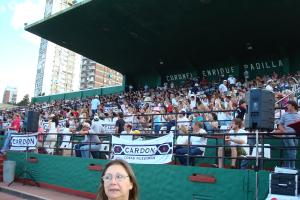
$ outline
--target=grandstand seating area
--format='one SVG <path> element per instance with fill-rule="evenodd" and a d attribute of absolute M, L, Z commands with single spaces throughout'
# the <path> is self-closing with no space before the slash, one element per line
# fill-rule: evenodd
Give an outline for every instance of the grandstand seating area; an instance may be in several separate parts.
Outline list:
<path fill-rule="evenodd" d="M 248 81 L 238 80 L 231 76 L 218 83 L 209 83 L 208 81 L 195 79 L 186 81 L 179 85 L 171 83 L 166 83 L 156 88 L 145 88 L 138 90 L 132 90 L 116 94 L 108 95 L 94 94 L 94 97 L 86 97 L 79 99 L 58 99 L 50 101 L 32 103 L 27 109 L 40 112 L 39 131 L 39 153 L 46 153 L 75 156 L 74 147 L 82 141 L 84 136 L 79 134 L 81 129 L 84 122 L 94 123 L 99 120 L 104 131 L 100 132 L 95 132 L 99 137 L 102 144 L 98 151 L 89 155 L 95 158 L 108 159 L 110 150 L 111 135 L 120 135 L 115 131 L 122 112 L 124 116 L 125 126 L 130 125 L 130 131 L 122 130 L 121 135 L 126 134 L 131 135 L 130 139 L 146 140 L 150 138 L 157 137 L 170 133 L 174 133 L 174 140 L 175 146 L 184 145 L 179 143 L 178 137 L 185 134 L 193 136 L 192 126 L 196 122 L 200 122 L 206 133 L 202 136 L 207 138 L 204 155 L 174 155 L 174 163 L 178 163 L 178 156 L 188 156 L 188 160 L 198 156 L 202 159 L 197 159 L 195 165 L 205 166 L 217 163 L 217 147 L 224 145 L 225 136 L 230 128 L 231 121 L 240 113 L 239 109 L 246 96 L 246 92 L 253 88 L 262 88 L 274 91 L 276 100 L 275 125 L 284 112 L 284 107 L 289 99 L 298 101 L 298 81 L 300 77 L 300 73 L 280 76 L 274 72 L 272 75 L 260 77 L 258 76 L 253 80 Z M 261 133 L 263 139 L 262 143 L 267 145 L 264 151 L 272 155 L 273 160 L 266 157 L 264 167 L 271 168 L 283 160 L 282 148 L 279 138 Z M 9 111 L 2 110 L 0 114 L 0 128 L 2 132 L 8 127 L 14 113 L 19 113 L 24 120 L 25 111 L 16 109 Z M 96 115 L 92 115 L 91 103 L 95 98 L 100 100 Z M 51 129 L 51 122 L 56 122 L 55 129 Z M 69 123 L 69 132 L 63 131 Z M 248 160 L 253 160 L 250 154 L 248 150 Z M 49 135 L 55 135 L 54 139 L 50 139 Z M 44 147 L 51 142 L 50 146 Z M 225 166 L 230 162 L 226 161 Z M 245 149 L 249 148 L 246 144 Z M 248 137 L 251 137 L 251 132 Z"/>

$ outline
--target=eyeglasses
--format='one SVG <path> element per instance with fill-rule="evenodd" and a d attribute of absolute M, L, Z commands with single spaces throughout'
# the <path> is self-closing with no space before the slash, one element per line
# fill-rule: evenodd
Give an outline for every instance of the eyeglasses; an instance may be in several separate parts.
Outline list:
<path fill-rule="evenodd" d="M 103 176 L 102 179 L 104 182 L 111 182 L 113 178 L 113 175 L 111 174 L 107 174 Z M 115 176 L 115 180 L 118 182 L 121 182 L 126 178 L 130 176 L 120 175 L 122 174 L 118 174 Z"/>

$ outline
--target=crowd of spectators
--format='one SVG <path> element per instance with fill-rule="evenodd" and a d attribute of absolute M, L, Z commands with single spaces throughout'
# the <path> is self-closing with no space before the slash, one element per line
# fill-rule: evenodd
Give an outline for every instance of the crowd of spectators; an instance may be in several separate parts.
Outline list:
<path fill-rule="evenodd" d="M 253 88 L 263 88 L 274 92 L 277 104 L 276 107 L 284 107 L 290 99 L 296 100 L 300 72 L 290 75 L 286 75 L 280 76 L 274 72 L 273 74 L 264 76 L 257 76 L 255 79 L 246 81 L 237 79 L 231 75 L 217 83 L 212 83 L 205 80 L 192 79 L 177 85 L 173 83 L 166 83 L 156 88 L 150 88 L 146 86 L 142 89 L 136 90 L 131 86 L 128 91 L 119 94 L 115 94 L 104 96 L 97 96 L 83 99 L 65 100 L 57 100 L 52 102 L 38 103 L 31 104 L 28 109 L 40 112 L 40 132 L 53 133 L 57 133 L 62 132 L 67 123 L 69 133 L 80 132 L 85 135 L 90 132 L 97 133 L 113 133 L 117 134 L 124 133 L 153 134 L 169 133 L 175 129 L 178 134 L 185 134 L 194 128 L 199 128 L 204 133 L 212 134 L 218 131 L 223 131 L 229 128 L 233 119 L 236 118 L 243 120 L 246 112 L 246 95 L 247 91 Z M 14 114 L 18 113 L 21 119 L 25 119 L 25 111 L 23 109 L 11 111 L 0 111 L 0 131 L 4 131 L 9 126 L 13 119 Z M 52 154 L 54 145 L 50 142 L 57 140 L 52 136 L 47 136 L 46 141 L 51 141 L 44 144 L 48 153 Z M 84 155 L 84 145 L 80 144 L 75 147 L 77 156 Z M 280 108 L 275 114 L 278 119 L 284 113 Z M 60 128 L 60 121 L 64 120 L 64 126 Z M 198 154 L 204 149 L 195 149 Z M 47 122 L 47 126 L 43 126 L 43 122 Z M 20 128 L 17 132 L 22 130 L 22 122 Z M 95 138 L 95 143 L 101 142 Z M 88 127 L 89 131 L 84 131 Z"/>

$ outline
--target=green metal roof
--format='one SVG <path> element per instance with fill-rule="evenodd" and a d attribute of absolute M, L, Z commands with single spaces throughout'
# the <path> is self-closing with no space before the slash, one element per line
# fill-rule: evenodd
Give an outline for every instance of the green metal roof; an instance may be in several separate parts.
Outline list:
<path fill-rule="evenodd" d="M 140 73 L 149 74 L 164 74 L 175 69 L 190 67 L 194 69 L 201 68 L 204 64 L 230 59 L 234 57 L 244 58 L 248 56 L 266 54 L 282 54 L 283 49 L 288 50 L 299 47 L 300 23 L 300 0 L 182 0 L 89 0 L 33 24 L 29 25 L 24 29 L 28 31 L 110 67 L 124 74 L 131 75 Z M 254 49 L 250 55 L 244 46 L 250 42 Z"/>

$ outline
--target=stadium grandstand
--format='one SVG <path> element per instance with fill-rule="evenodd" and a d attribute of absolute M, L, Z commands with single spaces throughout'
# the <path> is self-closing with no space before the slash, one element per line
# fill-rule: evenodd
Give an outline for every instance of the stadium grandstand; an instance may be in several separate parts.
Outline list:
<path fill-rule="evenodd" d="M 100 185 L 100 174 L 104 165 L 111 159 L 124 159 L 131 163 L 136 174 L 140 189 L 139 200 L 162 199 L 269 199 L 271 192 L 269 188 L 269 174 L 274 172 L 278 166 L 291 170 L 299 169 L 298 138 L 298 130 L 287 126 L 300 120 L 298 111 L 300 70 L 299 30 L 293 28 L 299 25 L 299 2 L 280 0 L 276 2 L 245 0 L 239 2 L 222 0 L 174 1 L 131 1 L 87 0 L 76 4 L 72 7 L 25 27 L 28 31 L 121 72 L 125 78 L 123 86 L 96 89 L 34 98 L 26 110 L 0 111 L 0 129 L 3 134 L 11 129 L 15 132 L 25 133 L 37 138 L 36 148 L 30 150 L 28 159 L 24 162 L 29 150 L 27 145 L 23 152 L 13 143 L 19 141 L 11 136 L 2 137 L 2 154 L 17 162 L 16 172 L 20 173 L 25 164 L 33 173 L 31 177 L 20 177 L 24 180 L 37 182 L 42 186 L 93 199 Z M 272 94 L 264 105 L 271 108 L 272 112 L 261 114 L 271 116 L 265 123 L 272 126 L 267 128 L 248 127 L 247 120 L 256 117 L 249 112 L 251 101 L 251 91 L 263 91 L 257 99 L 264 98 L 262 94 Z M 32 124 L 36 124 L 36 132 L 28 129 Z M 29 113 L 36 114 L 35 120 L 31 119 Z M 294 117 L 287 117 L 291 112 Z M 261 148 L 257 149 L 258 142 Z"/>

